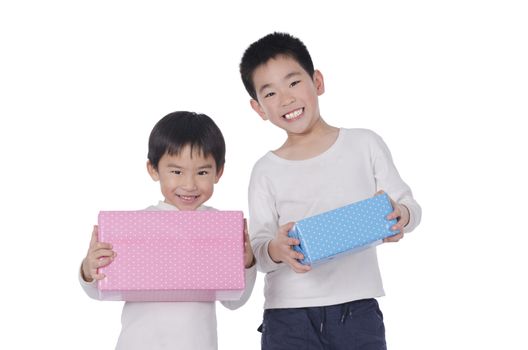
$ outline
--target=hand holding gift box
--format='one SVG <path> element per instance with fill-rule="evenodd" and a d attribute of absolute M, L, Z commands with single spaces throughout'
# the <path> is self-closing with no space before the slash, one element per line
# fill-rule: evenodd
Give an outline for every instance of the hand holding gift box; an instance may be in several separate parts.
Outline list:
<path fill-rule="evenodd" d="M 98 281 L 99 296 L 101 300 L 154 301 L 192 301 L 237 300 L 241 295 L 245 287 L 244 274 L 244 221 L 242 211 L 102 211 L 99 215 L 99 241 L 111 243 L 112 249 L 118 254 L 111 263 L 99 268 L 98 273 L 107 276 Z"/>
<path fill-rule="evenodd" d="M 297 221 L 288 236 L 300 240 L 300 245 L 294 245 L 293 249 L 303 254 L 304 258 L 300 262 L 305 265 L 311 265 L 331 259 L 339 254 L 357 251 L 381 242 L 381 240 L 395 235 L 399 231 L 394 231 L 390 228 L 397 223 L 396 219 L 390 220 L 386 217 L 394 211 L 388 194 L 382 193 L 371 198 Z"/>

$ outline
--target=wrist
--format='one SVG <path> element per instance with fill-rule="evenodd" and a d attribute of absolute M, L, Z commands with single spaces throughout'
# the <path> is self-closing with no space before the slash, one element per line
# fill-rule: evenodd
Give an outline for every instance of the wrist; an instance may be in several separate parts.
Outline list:
<path fill-rule="evenodd" d="M 252 267 L 256 264 L 256 260 L 254 255 L 252 255 L 252 259 L 250 263 L 249 264 L 245 264 L 245 268 L 248 269 Z"/>
<path fill-rule="evenodd" d="M 269 241 L 268 246 L 268 254 L 271 260 L 276 263 L 281 263 L 282 261 L 276 257 L 275 252 L 276 254 L 275 247 L 275 239 L 273 239 Z"/>
<path fill-rule="evenodd" d="M 409 224 L 410 220 L 410 212 L 408 208 L 405 205 L 401 204 L 399 205 L 402 207 L 401 211 L 404 212 L 406 212 L 406 215 L 402 215 L 406 220 L 406 221 L 403 225 L 403 227 L 405 227 Z"/>
<path fill-rule="evenodd" d="M 93 280 L 94 279 L 89 276 L 90 275 L 89 270 L 87 273 L 85 270 L 86 260 L 83 260 L 80 271 L 81 277 L 85 282 L 91 283 Z"/>

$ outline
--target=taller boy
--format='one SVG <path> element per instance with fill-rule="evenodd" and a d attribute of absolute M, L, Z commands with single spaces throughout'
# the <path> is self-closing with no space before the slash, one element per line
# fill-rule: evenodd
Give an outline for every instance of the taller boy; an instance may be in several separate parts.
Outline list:
<path fill-rule="evenodd" d="M 403 237 L 403 232 L 410 232 L 420 223 L 421 209 L 412 196 L 411 190 L 400 177 L 393 163 L 389 150 L 381 138 L 373 132 L 365 129 L 347 129 L 330 126 L 322 118 L 319 110 L 318 97 L 325 92 L 322 73 L 315 70 L 308 50 L 299 39 L 284 33 L 272 33 L 251 44 L 242 57 L 240 72 L 244 85 L 251 97 L 251 106 L 261 117 L 287 132 L 287 139 L 276 151 L 266 153 L 254 166 L 249 187 L 250 230 L 258 269 L 265 273 L 265 309 L 262 327 L 262 349 L 386 349 L 382 314 L 374 298 L 384 295 L 375 247 L 329 261 L 313 269 L 298 262 L 303 257 L 291 247 L 300 243 L 287 235 L 294 221 L 370 197 L 382 189 L 393 199 L 394 212 L 387 218 L 398 218 L 398 223 L 391 228 L 401 232 L 384 241 L 397 241 Z"/>

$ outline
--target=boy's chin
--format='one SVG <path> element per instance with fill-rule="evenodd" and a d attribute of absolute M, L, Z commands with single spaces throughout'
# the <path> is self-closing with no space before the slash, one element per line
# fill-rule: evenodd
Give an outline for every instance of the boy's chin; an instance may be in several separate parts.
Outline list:
<path fill-rule="evenodd" d="M 176 201 L 173 200 L 169 201 L 165 200 L 165 202 L 177 208 L 178 210 L 183 211 L 190 211 L 198 209 L 203 203 L 202 201 L 198 201 L 198 200 L 192 203 L 187 203 L 180 201 L 176 200 Z"/>

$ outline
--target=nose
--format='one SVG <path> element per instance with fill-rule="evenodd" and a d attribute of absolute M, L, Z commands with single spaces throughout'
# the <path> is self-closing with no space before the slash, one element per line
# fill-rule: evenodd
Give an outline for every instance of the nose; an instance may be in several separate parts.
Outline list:
<path fill-rule="evenodd" d="M 281 92 L 281 105 L 283 106 L 287 106 L 295 102 L 295 97 L 291 94 L 287 92 L 283 92 L 282 94 Z"/>
<path fill-rule="evenodd" d="M 192 191 L 196 189 L 196 183 L 195 179 L 193 175 L 186 175 L 182 184 L 183 189 L 184 189 L 187 191 Z"/>

